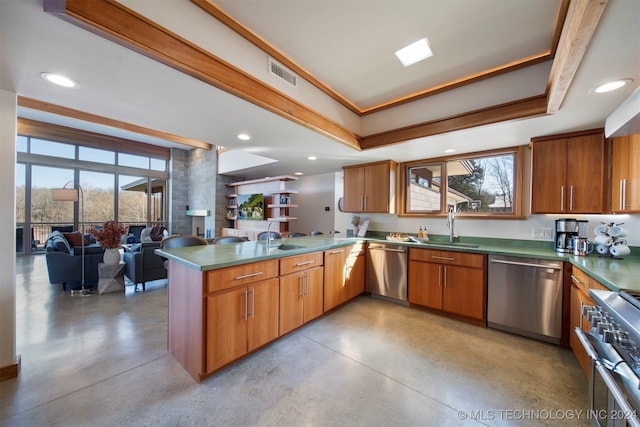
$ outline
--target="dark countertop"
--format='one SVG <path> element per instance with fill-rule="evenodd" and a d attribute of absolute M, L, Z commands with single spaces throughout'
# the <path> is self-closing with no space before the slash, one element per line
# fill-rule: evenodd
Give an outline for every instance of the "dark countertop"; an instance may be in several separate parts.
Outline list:
<path fill-rule="evenodd" d="M 279 239 L 272 242 L 272 247 L 267 247 L 266 241 L 253 241 L 231 244 L 199 246 L 161 250 L 155 250 L 159 255 L 185 264 L 197 270 L 204 271 L 259 261 L 278 258 L 346 246 L 364 241 L 389 243 L 418 248 L 505 255 L 552 260 L 562 260 L 577 266 L 586 273 L 613 291 L 624 289 L 640 290 L 640 257 L 630 256 L 620 260 L 593 254 L 583 257 L 559 253 L 553 250 L 551 242 L 521 241 L 506 239 L 475 239 L 463 242 L 461 246 L 450 245 L 445 241 L 434 240 L 426 243 L 420 243 L 388 241 L 382 238 L 334 238 L 315 236 L 284 239 Z M 288 245 L 287 251 L 277 247 L 281 244 Z M 631 251 L 635 255 L 635 247 Z"/>

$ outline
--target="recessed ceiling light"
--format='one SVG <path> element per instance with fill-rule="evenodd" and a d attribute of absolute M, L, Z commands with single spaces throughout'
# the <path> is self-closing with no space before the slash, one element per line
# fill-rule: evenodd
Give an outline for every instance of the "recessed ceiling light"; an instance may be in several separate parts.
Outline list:
<path fill-rule="evenodd" d="M 308 157 L 308 160 L 317 160 L 317 157 L 313 155 L 312 155 Z"/>
<path fill-rule="evenodd" d="M 448 148 L 450 149 L 446 149 L 445 148 L 444 153 L 450 154 L 448 153 L 454 153 L 456 150 L 452 148 Z"/>
<path fill-rule="evenodd" d="M 238 140 L 247 141 L 251 139 L 250 135 L 249 135 L 245 133 L 241 133 L 237 135 Z"/>
<path fill-rule="evenodd" d="M 295 172 L 294 175 L 301 176 L 305 174 L 301 172 Z"/>
<path fill-rule="evenodd" d="M 69 78 L 58 74 L 46 72 L 41 72 L 41 77 L 49 82 L 53 83 L 57 85 L 70 88 L 76 86 L 75 82 Z"/>
<path fill-rule="evenodd" d="M 624 86 L 628 83 L 631 82 L 631 79 L 619 79 L 621 80 L 612 81 L 601 85 L 594 89 L 595 94 L 596 93 L 604 93 L 612 91 L 620 88 Z"/>
<path fill-rule="evenodd" d="M 407 67 L 413 64 L 432 56 L 434 52 L 432 52 L 427 38 L 425 37 L 395 52 L 395 54 L 405 67 Z"/>

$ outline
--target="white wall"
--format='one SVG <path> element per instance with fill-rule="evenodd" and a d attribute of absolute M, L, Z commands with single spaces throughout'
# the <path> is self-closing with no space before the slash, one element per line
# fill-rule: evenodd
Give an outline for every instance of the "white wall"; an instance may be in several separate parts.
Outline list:
<path fill-rule="evenodd" d="M 0 180 L 3 184 L 0 189 L 0 235 L 5 236 L 2 242 L 3 249 L 0 258 L 0 369 L 13 365 L 16 361 L 16 294 L 15 271 L 16 258 L 15 251 L 15 190 L 16 136 L 17 98 L 15 93 L 0 90 L 0 149 L 3 154 L 0 158 Z"/>

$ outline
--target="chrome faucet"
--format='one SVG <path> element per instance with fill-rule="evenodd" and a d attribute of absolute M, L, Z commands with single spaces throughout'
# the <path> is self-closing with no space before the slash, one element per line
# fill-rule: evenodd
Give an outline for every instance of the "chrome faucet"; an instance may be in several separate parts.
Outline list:
<path fill-rule="evenodd" d="M 449 208 L 448 215 L 447 225 L 450 230 L 449 241 L 451 243 L 453 243 L 455 238 L 454 235 L 454 229 L 455 211 L 453 206 Z"/>
<path fill-rule="evenodd" d="M 272 238 L 271 225 L 276 224 L 273 222 L 268 222 L 267 233 L 267 247 L 270 247 L 271 245 Z"/>

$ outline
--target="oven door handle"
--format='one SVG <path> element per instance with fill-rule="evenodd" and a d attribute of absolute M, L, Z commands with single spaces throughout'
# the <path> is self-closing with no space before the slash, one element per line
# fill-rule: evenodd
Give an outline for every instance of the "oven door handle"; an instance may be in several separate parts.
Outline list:
<path fill-rule="evenodd" d="M 635 427 L 640 427 L 640 422 L 637 417 L 636 411 L 632 408 L 623 392 L 620 389 L 610 373 L 610 368 L 607 367 L 599 357 L 597 353 L 589 341 L 584 331 L 577 326 L 574 330 L 580 342 L 593 362 L 592 365 L 593 369 L 591 375 L 595 375 L 595 370 L 597 370 L 601 376 L 607 388 L 620 407 L 622 413 L 629 415 L 625 419 L 629 425 Z"/>

